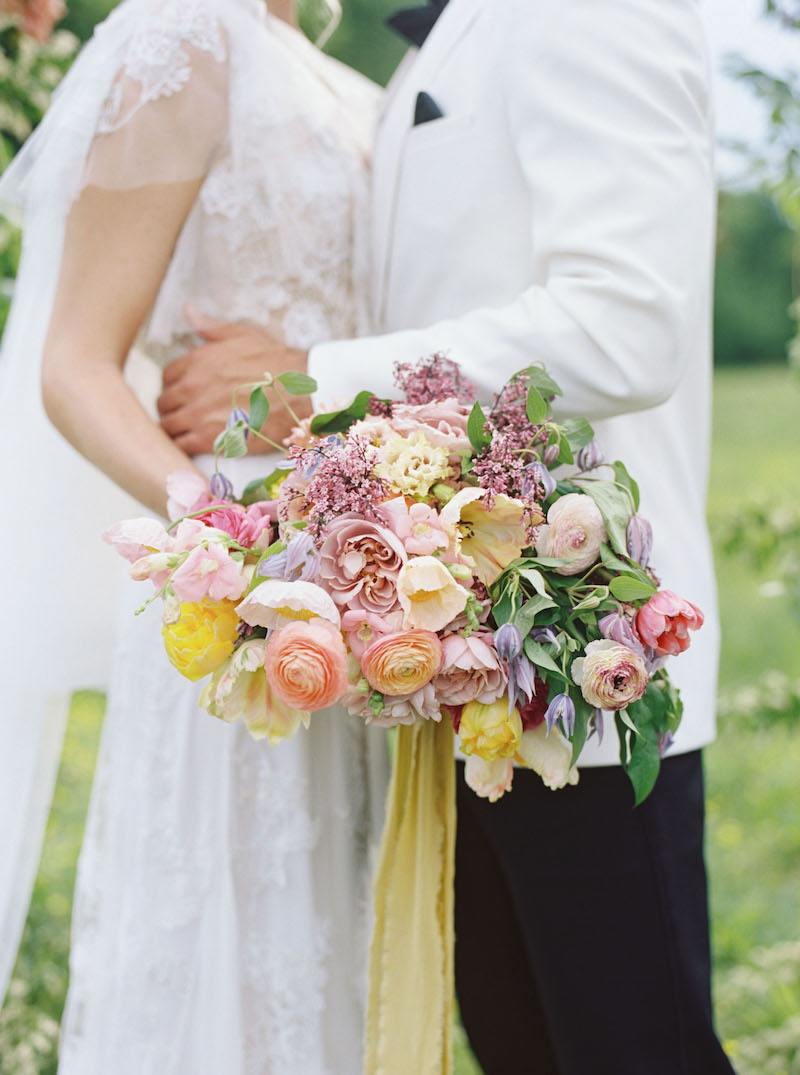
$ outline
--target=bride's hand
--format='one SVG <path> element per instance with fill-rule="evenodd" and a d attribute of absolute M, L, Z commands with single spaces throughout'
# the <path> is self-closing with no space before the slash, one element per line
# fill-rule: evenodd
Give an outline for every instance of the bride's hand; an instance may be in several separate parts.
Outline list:
<path fill-rule="evenodd" d="M 262 328 L 246 323 L 231 324 L 207 318 L 188 308 L 187 315 L 193 328 L 206 342 L 166 367 L 163 378 L 163 388 L 158 404 L 162 428 L 182 450 L 191 455 L 212 452 L 215 438 L 225 426 L 230 411 L 233 392 L 238 386 L 260 380 L 268 370 L 274 376 L 290 370 L 305 372 L 308 353 L 288 347 Z M 295 422 L 273 397 L 271 411 L 263 433 L 279 445 L 289 433 Z M 301 419 L 311 413 L 310 400 L 305 397 L 292 397 L 291 406 Z M 251 436 L 248 447 L 249 453 L 265 453 L 274 450 L 262 440 Z M 247 408 L 247 396 L 244 392 L 238 403 Z"/>

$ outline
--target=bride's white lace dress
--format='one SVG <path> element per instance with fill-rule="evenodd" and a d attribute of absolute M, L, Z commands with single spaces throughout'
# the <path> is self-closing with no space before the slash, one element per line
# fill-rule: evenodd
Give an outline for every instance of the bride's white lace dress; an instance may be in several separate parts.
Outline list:
<path fill-rule="evenodd" d="M 338 709 L 315 715 L 309 732 L 276 746 L 253 742 L 241 725 L 227 726 L 198 710 L 198 690 L 168 665 L 160 639 L 158 608 L 134 618 L 145 589 L 131 583 L 122 602 L 106 720 L 76 892 L 70 986 L 62 1030 L 60 1075 L 355 1075 L 360 1069 L 366 946 L 369 933 L 369 861 L 379 827 L 386 772 L 384 739 Z M 301 347 L 363 329 L 361 259 L 353 238 L 366 215 L 367 161 L 377 101 L 375 87 L 320 54 L 298 33 L 267 14 L 260 0 L 126 0 L 101 30 L 75 79 L 84 79 L 85 100 L 99 116 L 81 182 L 116 188 L 205 177 L 138 347 L 163 366 L 192 343 L 182 309 L 188 300 L 213 317 L 254 319 Z M 244 459 L 226 467 L 237 485 L 270 465 L 268 460 Z M 110 86 L 98 74 L 111 68 L 116 71 Z M 91 103 L 93 74 L 101 101 Z"/>

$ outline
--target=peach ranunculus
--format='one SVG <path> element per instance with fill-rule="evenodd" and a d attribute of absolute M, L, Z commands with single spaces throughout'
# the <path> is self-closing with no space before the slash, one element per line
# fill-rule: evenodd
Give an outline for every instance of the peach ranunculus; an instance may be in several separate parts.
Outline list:
<path fill-rule="evenodd" d="M 504 793 L 511 791 L 513 778 L 514 766 L 511 758 L 497 758 L 491 761 L 487 761 L 476 755 L 472 755 L 467 758 L 465 766 L 465 779 L 468 786 L 480 797 L 487 798 L 492 803 L 496 802 Z"/>
<path fill-rule="evenodd" d="M 522 736 L 515 756 L 519 762 L 537 773 L 541 778 L 545 786 L 553 790 L 561 789 L 568 784 L 573 785 L 578 784 L 579 774 L 577 768 L 572 764 L 573 746 L 556 727 L 552 728 L 548 734 L 546 725 L 542 723 L 536 727 L 525 731 Z"/>
<path fill-rule="evenodd" d="M 340 517 L 327 528 L 325 538 L 319 550 L 319 575 L 337 604 L 383 616 L 397 607 L 397 577 L 408 557 L 402 543 L 388 528 L 348 514 Z"/>
<path fill-rule="evenodd" d="M 464 610 L 469 599 L 469 592 L 455 580 L 452 574 L 442 562 L 431 556 L 411 557 L 400 571 L 397 580 L 397 595 L 404 614 L 405 625 L 411 628 L 419 628 L 434 632 L 441 630 Z"/>
<path fill-rule="evenodd" d="M 188 679 L 196 681 L 217 670 L 232 653 L 237 640 L 239 619 L 232 602 L 203 601 L 198 603 L 182 603 L 179 619 L 162 627 L 162 634 L 168 658 L 175 668 Z"/>
<path fill-rule="evenodd" d="M 502 494 L 496 495 L 492 510 L 488 510 L 482 502 L 484 490 L 476 488 L 465 488 L 456 494 L 443 508 L 440 517 L 444 529 L 451 537 L 456 550 L 474 569 L 481 582 L 489 587 L 513 560 L 517 559 L 528 543 L 526 528 L 523 522 L 525 506 L 522 502 Z"/>
<path fill-rule="evenodd" d="M 547 524 L 540 529 L 536 543 L 536 552 L 542 556 L 568 560 L 567 564 L 554 568 L 557 573 L 568 576 L 582 573 L 599 560 L 601 545 L 608 539 L 602 515 L 595 501 L 588 494 L 572 493 L 559 498 L 548 511 Z"/>
<path fill-rule="evenodd" d="M 263 639 L 253 639 L 242 644 L 214 674 L 204 688 L 200 698 L 200 705 L 212 715 L 228 723 L 243 719 L 253 739 L 267 738 L 271 744 L 293 737 L 301 723 L 308 728 L 310 717 L 308 712 L 298 710 L 287 705 L 274 695 L 266 679 L 265 662 L 267 642 Z"/>
<path fill-rule="evenodd" d="M 662 656 L 679 654 L 688 648 L 691 641 L 689 632 L 699 629 L 704 621 L 704 614 L 699 608 L 688 601 L 677 596 L 674 592 L 668 590 L 658 592 L 643 606 L 637 612 L 635 623 L 637 633 L 643 642 Z"/>
<path fill-rule="evenodd" d="M 442 639 L 443 651 L 442 669 L 433 682 L 441 703 L 453 706 L 462 705 L 474 700 L 487 704 L 493 702 L 506 691 L 508 677 L 492 644 L 492 633 L 482 632 L 463 637 L 459 634 L 451 634 Z"/>
<path fill-rule="evenodd" d="M 307 622 L 297 621 L 291 622 L 273 632 L 266 647 L 265 665 L 267 681 L 278 698 L 295 709 L 313 712 L 333 705 L 340 700 L 347 688 L 347 651 L 339 630 L 328 621 L 317 617 Z"/>
<path fill-rule="evenodd" d="M 487 761 L 513 757 L 518 747 L 523 731 L 519 710 L 515 707 L 509 712 L 508 698 L 504 696 L 495 702 L 484 704 L 473 700 L 464 706 L 458 731 L 463 753 L 469 755 L 475 754 Z"/>
<path fill-rule="evenodd" d="M 588 643 L 584 656 L 573 661 L 571 668 L 572 678 L 579 687 L 586 702 L 593 707 L 610 711 L 620 710 L 642 697 L 648 685 L 649 675 L 643 658 L 627 647 L 607 638 Z"/>
<path fill-rule="evenodd" d="M 244 622 L 251 626 L 259 626 L 267 628 L 279 627 L 291 621 L 308 621 L 315 617 L 328 621 L 338 628 L 340 621 L 340 613 L 331 597 L 325 590 L 313 583 L 299 580 L 291 582 L 275 579 L 268 579 L 255 587 L 237 606 L 237 611 Z"/>
<path fill-rule="evenodd" d="M 366 650 L 361 660 L 361 666 L 364 677 L 373 689 L 384 695 L 399 696 L 413 694 L 429 683 L 442 665 L 442 645 L 436 634 L 426 630 L 410 630 L 381 637 Z"/>

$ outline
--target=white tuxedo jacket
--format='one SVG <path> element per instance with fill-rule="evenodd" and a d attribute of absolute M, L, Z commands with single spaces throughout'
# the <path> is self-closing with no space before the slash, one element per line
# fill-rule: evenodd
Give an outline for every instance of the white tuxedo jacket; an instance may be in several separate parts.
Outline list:
<path fill-rule="evenodd" d="M 707 623 L 670 671 L 683 693 L 686 713 L 673 752 L 695 749 L 713 739 L 718 639 L 715 586 L 704 510 L 709 448 L 711 369 L 710 329 L 715 192 L 706 43 L 694 0 L 451 0 L 422 49 L 407 57 L 390 86 L 375 148 L 372 241 L 375 325 L 380 335 L 314 347 L 308 362 L 322 401 L 364 389 L 391 396 L 393 364 L 446 349 L 488 400 L 513 373 L 534 361 L 542 362 L 564 390 L 555 413 L 590 418 L 608 459 L 622 458 L 641 485 L 643 512 L 655 530 L 653 562 L 666 587 L 704 608 Z M 619 743 L 609 720 L 603 742 L 592 739 L 581 756 L 581 765 L 616 764 Z M 416 94 L 424 90 L 435 99 L 445 117 L 414 127 Z"/>

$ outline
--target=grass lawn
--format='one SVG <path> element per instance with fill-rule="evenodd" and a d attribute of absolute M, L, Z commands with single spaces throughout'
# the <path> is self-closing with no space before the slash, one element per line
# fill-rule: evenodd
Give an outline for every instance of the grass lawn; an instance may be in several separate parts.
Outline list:
<path fill-rule="evenodd" d="M 708 846 L 720 1031 L 742 1075 L 800 1072 L 800 1027 L 790 1021 L 800 1009 L 800 949 L 785 946 L 777 956 L 752 955 L 754 949 L 798 938 L 797 863 L 800 856 L 800 814 L 796 791 L 800 769 L 800 733 L 784 726 L 741 732 L 731 723 L 707 754 L 708 798 Z M 88 692 L 76 696 L 40 873 L 10 996 L 0 1017 L 0 1075 L 54 1075 L 56 1031 L 67 981 L 68 928 L 72 886 L 102 715 L 102 697 Z M 713 461 L 709 511 L 712 527 L 754 496 L 799 498 L 800 388 L 781 368 L 723 371 L 717 374 Z M 728 686 L 753 682 L 771 668 L 799 674 L 800 625 L 790 619 L 784 600 L 762 596 L 761 583 L 734 557 L 721 556 L 718 563 L 724 630 L 722 684 Z M 796 1067 L 766 1059 L 764 1035 L 795 1035 Z M 456 1041 L 456 1075 L 480 1075 L 459 1028 Z"/>

